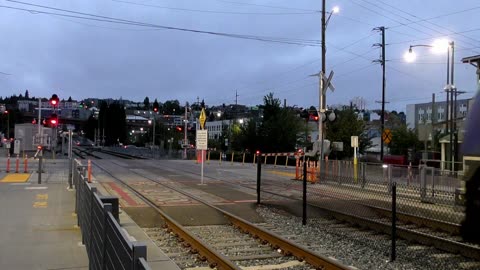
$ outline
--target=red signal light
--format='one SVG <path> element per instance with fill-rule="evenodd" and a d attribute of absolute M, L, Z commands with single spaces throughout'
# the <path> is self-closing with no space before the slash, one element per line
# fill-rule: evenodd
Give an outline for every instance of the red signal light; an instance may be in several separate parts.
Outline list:
<path fill-rule="evenodd" d="M 314 121 L 318 121 L 319 120 L 319 116 L 314 116 Z"/>
<path fill-rule="evenodd" d="M 37 150 L 42 150 L 43 147 L 40 145 L 38 145 L 37 148 Z"/>
<path fill-rule="evenodd" d="M 155 107 L 153 108 L 154 112 L 158 112 L 158 108 Z"/>
<path fill-rule="evenodd" d="M 260 156 L 260 151 L 258 149 L 256 152 L 257 157 L 259 154 Z"/>

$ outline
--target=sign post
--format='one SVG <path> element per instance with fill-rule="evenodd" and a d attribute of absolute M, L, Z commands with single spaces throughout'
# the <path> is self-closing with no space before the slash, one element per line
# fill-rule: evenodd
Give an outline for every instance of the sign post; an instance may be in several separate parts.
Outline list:
<path fill-rule="evenodd" d="M 357 158 L 357 150 L 359 145 L 358 140 L 358 136 L 351 136 L 351 147 L 355 148 L 354 149 L 354 178 L 355 182 L 357 182 L 358 176 L 357 163 L 358 165 Z"/>
<path fill-rule="evenodd" d="M 201 150 L 201 181 L 200 185 L 204 185 L 203 174 L 204 176 L 204 151 L 208 149 L 208 130 L 205 129 L 206 117 L 205 109 L 203 107 L 199 118 L 200 128 L 201 129 L 196 131 L 196 148 L 197 150 Z"/>

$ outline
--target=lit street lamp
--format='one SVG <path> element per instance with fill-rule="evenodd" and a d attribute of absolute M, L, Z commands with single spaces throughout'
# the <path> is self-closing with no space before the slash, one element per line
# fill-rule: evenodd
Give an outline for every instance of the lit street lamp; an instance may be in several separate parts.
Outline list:
<path fill-rule="evenodd" d="M 7 138 L 11 138 L 9 137 L 10 135 L 10 129 L 9 125 L 10 119 L 9 121 L 10 116 L 8 115 L 10 115 L 8 110 L 5 110 L 4 113 L 5 114 L 7 115 Z"/>
<path fill-rule="evenodd" d="M 415 62 L 416 56 L 412 49 L 415 47 L 429 47 L 435 53 L 443 53 L 447 52 L 447 81 L 444 89 L 447 93 L 446 104 L 447 102 L 446 131 L 449 134 L 450 142 L 449 160 L 452 164 L 451 169 L 455 171 L 455 161 L 458 154 L 458 149 L 457 145 L 458 141 L 456 126 L 456 107 L 458 91 L 454 85 L 454 41 L 449 41 L 445 39 L 434 40 L 432 45 L 426 45 L 422 44 L 416 45 L 411 45 L 408 51 L 404 55 L 404 59 L 408 62 Z M 450 130 L 448 129 L 450 124 Z"/>

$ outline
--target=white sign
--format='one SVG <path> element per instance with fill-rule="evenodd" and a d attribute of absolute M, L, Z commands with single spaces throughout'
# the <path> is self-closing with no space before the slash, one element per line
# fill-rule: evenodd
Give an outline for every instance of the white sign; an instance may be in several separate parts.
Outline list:
<path fill-rule="evenodd" d="M 20 154 L 21 143 L 20 140 L 18 140 L 18 139 L 14 141 L 14 154 Z"/>
<path fill-rule="evenodd" d="M 207 150 L 208 148 L 208 130 L 197 130 L 196 133 L 196 149 L 199 150 Z"/>
<path fill-rule="evenodd" d="M 358 136 L 351 136 L 351 147 L 359 147 L 358 140 Z"/>

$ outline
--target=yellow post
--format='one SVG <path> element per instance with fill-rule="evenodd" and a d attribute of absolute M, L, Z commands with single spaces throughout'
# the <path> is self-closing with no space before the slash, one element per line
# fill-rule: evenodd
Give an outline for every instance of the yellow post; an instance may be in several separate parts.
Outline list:
<path fill-rule="evenodd" d="M 289 155 L 287 154 L 286 158 L 285 167 L 286 169 L 288 166 L 288 159 Z"/>
<path fill-rule="evenodd" d="M 268 156 L 266 155 L 268 154 L 265 154 L 265 158 L 264 165 L 266 165 Z"/>
<path fill-rule="evenodd" d="M 256 154 L 254 154 L 253 159 L 253 166 L 255 166 L 255 165 L 256 161 L 255 163 L 256 159 Z"/>
<path fill-rule="evenodd" d="M 220 152 L 219 157 L 219 163 L 221 166 L 222 160 L 222 152 Z"/>
<path fill-rule="evenodd" d="M 232 151 L 231 161 L 231 165 L 233 165 L 234 157 L 234 151 Z"/>
<path fill-rule="evenodd" d="M 208 151 L 207 165 L 208 164 L 210 163 L 210 152 L 212 151 Z"/>
<path fill-rule="evenodd" d="M 353 160 L 354 166 L 354 178 L 356 184 L 358 179 L 357 163 L 357 157 L 356 153 L 357 151 L 357 147 L 354 147 L 354 162 Z"/>
<path fill-rule="evenodd" d="M 278 153 L 275 154 L 274 167 L 276 167 L 277 161 Z"/>
<path fill-rule="evenodd" d="M 245 153 L 244 151 L 242 161 L 242 165 L 244 165 L 245 159 Z"/>

